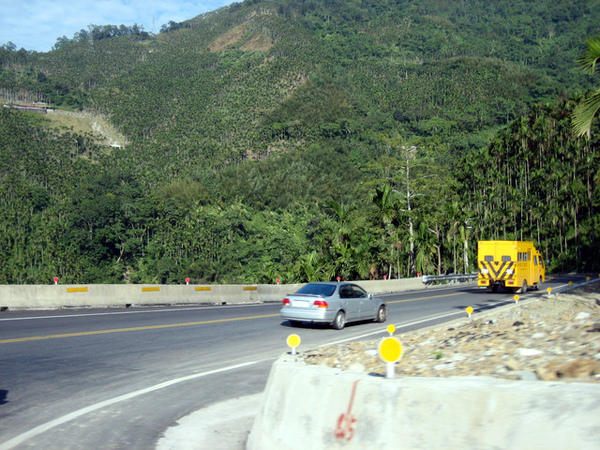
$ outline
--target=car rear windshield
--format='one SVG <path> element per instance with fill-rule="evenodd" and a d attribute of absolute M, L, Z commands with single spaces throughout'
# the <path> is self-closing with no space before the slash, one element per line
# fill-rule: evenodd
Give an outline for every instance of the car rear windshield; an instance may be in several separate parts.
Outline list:
<path fill-rule="evenodd" d="M 335 285 L 321 284 L 307 284 L 296 292 L 298 294 L 317 295 L 325 297 L 331 296 L 334 292 L 336 287 Z"/>

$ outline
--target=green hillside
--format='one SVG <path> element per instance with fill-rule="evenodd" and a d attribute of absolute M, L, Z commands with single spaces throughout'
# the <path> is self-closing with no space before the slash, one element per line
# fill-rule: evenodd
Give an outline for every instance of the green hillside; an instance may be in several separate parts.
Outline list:
<path fill-rule="evenodd" d="M 599 83 L 576 67 L 576 58 L 584 52 L 586 38 L 600 33 L 600 3 L 593 1 L 340 1 L 251 0 L 177 23 L 166 24 L 156 36 L 134 27 L 103 26 L 83 29 L 71 39 L 61 38 L 48 54 L 0 48 L 0 101 L 29 103 L 40 100 L 63 110 L 79 111 L 112 124 L 124 147 L 111 147 L 97 135 L 58 125 L 55 118 L 3 109 L 0 116 L 0 207 L 0 283 L 46 282 L 56 275 L 69 282 L 179 282 L 188 276 L 196 282 L 258 282 L 375 277 L 472 270 L 477 238 L 528 238 L 539 243 L 556 269 L 596 269 L 598 264 L 589 252 L 597 243 L 594 212 L 598 206 L 596 141 L 575 140 L 567 124 L 576 97 Z M 543 188 L 552 179 L 555 191 Z"/>

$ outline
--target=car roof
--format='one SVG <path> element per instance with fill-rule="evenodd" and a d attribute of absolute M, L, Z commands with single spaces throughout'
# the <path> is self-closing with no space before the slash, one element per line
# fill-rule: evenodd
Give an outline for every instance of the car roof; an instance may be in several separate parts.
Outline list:
<path fill-rule="evenodd" d="M 352 285 L 356 285 L 355 283 L 351 282 L 339 281 L 341 282 L 333 281 L 323 281 L 321 282 L 310 282 L 306 284 L 309 285 L 336 285 L 334 286 L 342 285 L 346 284 L 346 285 L 350 284 Z"/>

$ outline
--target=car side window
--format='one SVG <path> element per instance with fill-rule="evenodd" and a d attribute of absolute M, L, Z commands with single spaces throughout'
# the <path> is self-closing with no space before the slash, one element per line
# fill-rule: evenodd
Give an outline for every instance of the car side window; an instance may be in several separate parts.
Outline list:
<path fill-rule="evenodd" d="M 345 285 L 341 287 L 340 288 L 340 298 L 350 298 L 352 297 L 351 293 L 352 294 L 350 287 L 351 286 Z"/>
<path fill-rule="evenodd" d="M 363 298 L 367 297 L 367 293 L 364 290 L 357 286 L 352 286 L 353 294 L 353 298 Z"/>

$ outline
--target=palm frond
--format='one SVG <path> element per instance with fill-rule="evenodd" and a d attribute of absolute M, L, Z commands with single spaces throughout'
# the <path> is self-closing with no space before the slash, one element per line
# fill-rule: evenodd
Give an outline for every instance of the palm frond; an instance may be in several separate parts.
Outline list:
<path fill-rule="evenodd" d="M 578 60 L 578 64 L 582 70 L 586 73 L 593 74 L 595 70 L 596 63 L 600 60 L 600 36 L 596 37 L 587 39 L 587 49 L 585 55 L 581 56 Z"/>
<path fill-rule="evenodd" d="M 596 114 L 600 108 L 600 88 L 590 96 L 577 105 L 574 110 L 573 113 L 572 123 L 573 129 L 577 136 L 582 136 L 585 134 L 590 137 L 591 124 Z"/>

